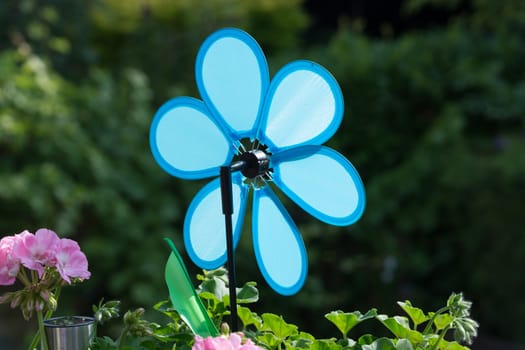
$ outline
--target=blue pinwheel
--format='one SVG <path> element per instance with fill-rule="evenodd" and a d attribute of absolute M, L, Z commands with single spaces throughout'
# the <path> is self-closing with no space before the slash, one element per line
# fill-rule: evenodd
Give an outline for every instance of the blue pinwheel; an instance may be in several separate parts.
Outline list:
<path fill-rule="evenodd" d="M 278 294 L 289 295 L 296 293 L 303 286 L 307 272 L 307 258 L 304 243 L 295 224 L 275 193 L 275 186 L 307 212 L 318 219 L 332 225 L 347 226 L 358 220 L 364 211 L 365 201 L 364 187 L 358 173 L 349 161 L 337 151 L 321 145 L 333 135 L 341 123 L 343 112 L 343 97 L 337 82 L 327 70 L 312 61 L 298 60 L 285 65 L 270 81 L 267 62 L 259 44 L 248 34 L 233 27 L 214 32 L 204 41 L 197 55 L 195 71 L 197 86 L 202 100 L 184 96 L 169 100 L 158 109 L 151 124 L 150 144 L 154 158 L 163 169 L 171 175 L 185 179 L 202 179 L 219 175 L 221 167 L 231 164 L 247 154 L 263 155 L 268 165 L 262 173 L 233 172 L 231 185 L 233 212 L 232 220 L 234 247 L 239 242 L 248 200 L 252 192 L 252 221 L 253 243 L 258 265 L 266 281 Z M 204 269 L 215 269 L 227 261 L 226 237 L 221 206 L 220 180 L 216 178 L 203 187 L 191 202 L 184 221 L 184 241 L 188 254 L 194 263 Z"/>

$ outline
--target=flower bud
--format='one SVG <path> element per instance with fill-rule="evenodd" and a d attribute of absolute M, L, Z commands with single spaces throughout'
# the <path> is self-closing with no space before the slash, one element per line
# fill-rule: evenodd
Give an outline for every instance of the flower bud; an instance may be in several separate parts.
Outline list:
<path fill-rule="evenodd" d="M 29 320 L 32 316 L 33 310 L 29 308 L 25 307 L 22 306 L 21 308 L 23 316 L 25 320 Z"/>
<path fill-rule="evenodd" d="M 45 301 L 48 301 L 50 297 L 50 293 L 49 290 L 45 289 L 41 290 L 39 294 L 41 298 Z"/>
<path fill-rule="evenodd" d="M 27 300 L 25 305 L 26 309 L 31 310 L 31 311 L 34 310 L 34 298 L 33 300 L 32 296 L 29 296 Z"/>
<path fill-rule="evenodd" d="M 221 334 L 229 334 L 230 332 L 230 328 L 228 324 L 228 323 L 225 322 L 221 324 L 220 329 Z"/>
<path fill-rule="evenodd" d="M 49 310 L 56 310 L 57 306 L 57 300 L 52 293 L 49 297 L 49 299 L 47 301 L 47 306 Z"/>
<path fill-rule="evenodd" d="M 20 294 L 17 294 L 12 297 L 10 305 L 11 308 L 16 308 L 21 303 L 22 297 Z"/>
<path fill-rule="evenodd" d="M 44 302 L 43 300 L 38 300 L 36 301 L 35 302 L 35 310 L 38 312 L 42 312 L 44 308 L 45 303 Z"/>

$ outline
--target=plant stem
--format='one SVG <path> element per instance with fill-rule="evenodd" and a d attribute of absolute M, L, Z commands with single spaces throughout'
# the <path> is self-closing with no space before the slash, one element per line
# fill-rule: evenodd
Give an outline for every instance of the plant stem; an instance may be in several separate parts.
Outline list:
<path fill-rule="evenodd" d="M 443 313 L 449 310 L 449 308 L 450 307 L 447 306 L 443 307 L 434 313 L 432 317 L 428 322 L 422 334 L 428 334 L 430 331 L 435 319 L 438 315 Z"/>
<path fill-rule="evenodd" d="M 443 329 L 443 330 L 439 336 L 439 337 L 434 345 L 430 350 L 434 350 L 438 349 L 439 344 L 444 337 L 447 332 L 450 328 L 450 324 Z"/>
<path fill-rule="evenodd" d="M 40 331 L 37 331 L 35 335 L 32 340 L 28 349 L 31 350 L 35 350 L 36 347 L 40 339 Z"/>
<path fill-rule="evenodd" d="M 41 350 L 49 350 L 48 347 L 46 336 L 45 334 L 43 321 L 44 321 L 43 315 L 41 310 L 37 312 L 38 326 L 38 330 L 40 337 Z"/>
<path fill-rule="evenodd" d="M 124 342 L 123 341 L 128 332 L 129 329 L 130 328 L 126 326 L 123 330 L 117 341 L 117 350 L 121 350 L 124 344 Z"/>
<path fill-rule="evenodd" d="M 40 331 L 41 333 L 40 327 L 39 328 L 32 340 L 29 347 L 29 350 L 34 350 L 37 346 L 40 340 Z M 50 309 L 49 308 L 43 318 L 43 320 L 50 318 L 53 314 L 54 310 Z M 61 289 L 61 287 L 57 287 L 55 293 L 54 293 L 56 301 L 58 305 L 58 300 L 60 295 Z M 47 346 L 47 341 L 46 344 Z M 39 324 L 40 325 L 40 321 Z"/>
<path fill-rule="evenodd" d="M 29 287 L 31 286 L 31 282 L 29 279 L 25 268 L 20 268 L 19 273 L 17 277 L 24 285 L 25 287 Z"/>

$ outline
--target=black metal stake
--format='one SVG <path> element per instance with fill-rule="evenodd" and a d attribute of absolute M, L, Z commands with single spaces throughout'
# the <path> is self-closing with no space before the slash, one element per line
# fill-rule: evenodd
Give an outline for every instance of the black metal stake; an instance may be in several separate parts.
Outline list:
<path fill-rule="evenodd" d="M 231 329 L 234 333 L 238 331 L 237 305 L 236 290 L 235 255 L 234 253 L 233 240 L 232 217 L 233 211 L 232 186 L 231 181 L 231 170 L 230 166 L 224 166 L 220 168 L 220 184 L 221 188 L 222 210 L 225 217 L 226 240 L 227 254 L 227 264 L 229 275 L 229 289 L 231 318 Z"/>
<path fill-rule="evenodd" d="M 238 332 L 237 300 L 236 295 L 236 288 L 237 284 L 236 279 L 235 259 L 233 239 L 232 217 L 233 211 L 232 181 L 231 176 L 232 172 L 240 171 L 248 178 L 254 178 L 265 173 L 269 168 L 269 155 L 260 150 L 252 150 L 241 155 L 241 160 L 235 162 L 228 166 L 222 166 L 220 169 L 220 180 L 222 207 L 222 211 L 225 217 L 226 242 L 227 254 L 227 266 L 229 273 L 229 288 L 231 319 L 231 331 Z"/>

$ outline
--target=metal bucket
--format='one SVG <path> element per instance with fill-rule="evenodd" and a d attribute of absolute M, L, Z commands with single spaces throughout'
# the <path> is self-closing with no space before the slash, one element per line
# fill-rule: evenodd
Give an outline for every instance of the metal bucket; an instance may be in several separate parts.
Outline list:
<path fill-rule="evenodd" d="M 95 336 L 95 321 L 93 317 L 73 316 L 62 316 L 48 319 L 44 321 L 44 325 L 48 344 L 50 350 L 86 350 L 91 344 Z"/>

